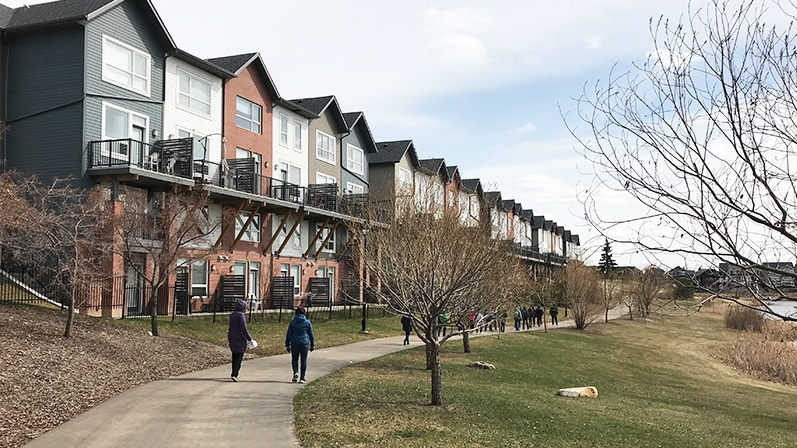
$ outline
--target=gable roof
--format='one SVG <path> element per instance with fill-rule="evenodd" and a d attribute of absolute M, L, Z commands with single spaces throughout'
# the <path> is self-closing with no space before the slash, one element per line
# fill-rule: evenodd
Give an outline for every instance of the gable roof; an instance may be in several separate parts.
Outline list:
<path fill-rule="evenodd" d="M 249 53 L 213 58 L 206 60 L 210 63 L 220 67 L 236 76 L 240 75 L 249 65 L 255 64 L 255 69 L 260 75 L 272 100 L 276 103 L 279 103 L 281 99 L 275 84 L 269 73 L 263 60 L 259 53 Z"/>
<path fill-rule="evenodd" d="M 355 127 L 359 124 L 364 127 L 367 140 L 367 148 L 362 148 L 367 153 L 373 153 L 378 151 L 374 138 L 363 112 L 359 111 L 357 112 L 351 112 L 343 113 L 343 116 L 346 123 L 346 126 L 350 133 L 353 132 Z"/>
<path fill-rule="evenodd" d="M 515 205 L 515 201 L 512 199 L 508 199 L 510 200 L 503 200 L 503 204 L 504 211 L 509 212 L 514 212 Z"/>
<path fill-rule="evenodd" d="M 434 158 L 428 159 L 419 160 L 420 165 L 421 169 L 429 174 L 434 175 L 439 175 L 446 184 L 449 180 L 448 173 L 445 163 L 444 159 L 440 158 Z"/>
<path fill-rule="evenodd" d="M 533 219 L 533 229 L 544 229 L 544 225 L 545 221 L 544 215 L 535 215 Z"/>
<path fill-rule="evenodd" d="M 290 100 L 290 102 L 304 109 L 309 111 L 319 117 L 330 109 L 331 106 L 332 110 L 332 119 L 339 130 L 348 132 L 348 128 L 341 109 L 334 95 L 329 96 L 297 99 Z"/>
<path fill-rule="evenodd" d="M 46 26 L 84 21 L 89 21 L 126 1 L 134 1 L 141 6 L 145 16 L 149 21 L 167 53 L 175 50 L 176 46 L 174 42 L 156 11 L 150 0 L 62 0 L 15 8 L 9 18 L 7 10 L 2 12 L 1 18 L 7 18 L 1 25 L 8 31 L 29 29 Z"/>
<path fill-rule="evenodd" d="M 215 75 L 223 79 L 229 79 L 236 76 L 234 73 L 207 60 L 202 59 L 180 49 L 176 49 L 170 53 L 170 56 L 174 56 L 191 64 Z"/>
<path fill-rule="evenodd" d="M 502 206 L 501 192 L 496 191 L 491 192 L 484 192 L 485 201 L 489 207 L 493 207 Z"/>
<path fill-rule="evenodd" d="M 448 175 L 449 180 L 454 180 L 457 175 L 459 174 L 458 171 L 458 167 L 456 166 L 448 166 L 446 167 L 447 173 L 447 177 Z"/>
<path fill-rule="evenodd" d="M 481 191 L 481 186 L 480 179 L 477 178 L 473 179 L 462 179 L 462 184 L 464 188 L 468 191 L 472 193 L 476 193 Z"/>
<path fill-rule="evenodd" d="M 399 162 L 408 151 L 410 154 L 410 158 L 415 168 L 420 166 L 412 140 L 398 140 L 400 141 L 378 142 L 376 145 L 379 152 L 367 154 L 369 164 L 383 164 L 390 163 L 394 164 Z"/>
<path fill-rule="evenodd" d="M 531 222 L 535 221 L 534 220 L 534 214 L 532 209 L 523 209 L 525 210 L 521 210 L 521 215 L 526 219 Z"/>

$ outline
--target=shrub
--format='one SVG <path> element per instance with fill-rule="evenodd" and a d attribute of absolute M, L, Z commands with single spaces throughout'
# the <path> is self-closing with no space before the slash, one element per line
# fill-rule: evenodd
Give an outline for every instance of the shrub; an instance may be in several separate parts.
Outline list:
<path fill-rule="evenodd" d="M 760 378 L 790 385 L 797 385 L 797 347 L 794 342 L 795 330 L 791 325 L 786 328 L 778 328 L 774 322 L 767 322 L 762 335 L 747 334 L 735 342 L 729 345 L 725 357 L 725 361 L 736 369 L 755 375 Z"/>
<path fill-rule="evenodd" d="M 765 317 L 761 311 L 738 305 L 730 308 L 725 318 L 725 324 L 727 328 L 744 331 L 761 332 L 765 321 Z"/>

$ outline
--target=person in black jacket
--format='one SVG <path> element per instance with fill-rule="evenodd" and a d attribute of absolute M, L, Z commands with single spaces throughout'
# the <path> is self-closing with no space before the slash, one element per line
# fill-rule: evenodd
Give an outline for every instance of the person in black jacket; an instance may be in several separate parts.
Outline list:
<path fill-rule="evenodd" d="M 244 300 L 239 299 L 235 302 L 234 311 L 230 314 L 228 333 L 228 344 L 232 354 L 232 368 L 231 377 L 232 381 L 237 382 L 240 369 L 244 353 L 247 347 L 247 342 L 253 340 L 248 332 L 245 314 L 246 304 Z"/>
<path fill-rule="evenodd" d="M 550 307 L 549 313 L 551 317 L 551 324 L 554 325 L 558 325 L 558 309 L 555 305 Z"/>
<path fill-rule="evenodd" d="M 401 319 L 402 328 L 405 333 L 405 337 L 402 345 L 409 345 L 410 343 L 409 339 L 412 328 L 411 318 L 405 314 Z"/>
<path fill-rule="evenodd" d="M 542 326 L 542 322 L 544 313 L 543 309 L 538 305 L 534 311 L 534 316 L 536 319 L 536 325 L 538 326 Z"/>

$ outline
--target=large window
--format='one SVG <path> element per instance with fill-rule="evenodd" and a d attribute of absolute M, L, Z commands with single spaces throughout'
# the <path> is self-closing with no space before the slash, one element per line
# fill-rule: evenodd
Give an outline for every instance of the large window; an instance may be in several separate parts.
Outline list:
<path fill-rule="evenodd" d="M 316 182 L 319 184 L 335 184 L 336 182 L 336 178 L 332 176 L 322 173 L 321 174 L 320 172 L 316 174 Z"/>
<path fill-rule="evenodd" d="M 260 242 L 260 215 L 255 215 L 243 235 L 240 241 Z M 247 214 L 240 214 L 236 217 L 235 226 L 235 231 L 237 236 L 241 232 L 249 217 Z"/>
<path fill-rule="evenodd" d="M 144 116 L 136 114 L 131 111 L 113 106 L 104 102 L 103 107 L 102 125 L 103 129 L 103 139 L 110 140 L 130 139 L 130 142 L 115 142 L 111 144 L 103 146 L 103 155 L 125 160 L 129 160 L 132 154 L 133 161 L 140 160 L 143 156 L 142 152 L 143 148 L 143 144 L 147 139 L 148 118 Z M 131 143 L 134 148 L 129 148 Z"/>
<path fill-rule="evenodd" d="M 150 63 L 151 59 L 149 55 L 139 50 L 133 48 L 107 36 L 103 36 L 102 73 L 102 80 L 146 96 L 150 96 Z"/>
<path fill-rule="evenodd" d="M 351 171 L 358 174 L 364 174 L 364 155 L 363 150 L 357 147 L 347 143 L 347 168 Z"/>
<path fill-rule="evenodd" d="M 257 133 L 261 133 L 262 113 L 262 109 L 260 105 L 254 103 L 240 97 L 237 97 L 236 102 L 236 122 L 237 126 L 251 131 Z"/>
<path fill-rule="evenodd" d="M 211 87 L 209 83 L 203 80 L 197 78 L 185 72 L 179 71 L 179 81 L 178 104 L 181 106 L 206 115 L 210 115 L 211 109 Z"/>
<path fill-rule="evenodd" d="M 334 164 L 336 159 L 335 157 L 336 145 L 335 138 L 321 131 L 317 131 L 316 143 L 317 147 L 317 159 L 325 161 Z"/>
<path fill-rule="evenodd" d="M 302 123 L 298 121 L 294 121 L 294 150 L 300 151 L 302 150 L 303 128 Z"/>
<path fill-rule="evenodd" d="M 293 283 L 294 295 L 297 296 L 301 294 L 301 272 L 302 270 L 300 265 L 291 265 L 290 270 L 291 270 L 291 274 L 293 278 Z"/>
<path fill-rule="evenodd" d="M 365 192 L 364 186 L 348 182 L 346 184 L 346 191 L 345 189 L 346 194 L 364 194 Z"/>
<path fill-rule="evenodd" d="M 289 121 L 287 116 L 283 114 L 280 114 L 280 125 L 279 129 L 280 133 L 279 140 L 280 145 L 287 146 L 288 144 L 288 131 Z"/>
<path fill-rule="evenodd" d="M 410 170 L 400 167 L 399 170 L 399 188 L 404 190 L 411 191 L 413 182 L 412 181 L 412 174 Z"/>
<path fill-rule="evenodd" d="M 207 267 L 208 265 L 207 260 L 196 260 L 192 262 L 191 268 L 191 296 L 207 296 L 208 286 L 208 271 Z"/>

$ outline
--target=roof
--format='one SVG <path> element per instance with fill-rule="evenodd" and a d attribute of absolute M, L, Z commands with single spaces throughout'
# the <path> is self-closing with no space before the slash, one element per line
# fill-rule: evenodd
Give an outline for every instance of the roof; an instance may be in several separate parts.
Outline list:
<path fill-rule="evenodd" d="M 521 215 L 528 220 L 533 222 L 534 218 L 534 214 L 532 209 L 526 209 L 521 211 Z"/>
<path fill-rule="evenodd" d="M 514 212 L 515 205 L 515 201 L 512 199 L 508 199 L 510 200 L 503 200 L 503 205 L 504 211 L 509 212 L 511 211 Z"/>
<path fill-rule="evenodd" d="M 501 193 L 496 191 L 492 191 L 494 192 L 486 192 L 484 193 L 485 197 L 485 200 L 489 207 L 490 206 L 498 206 L 500 204 L 501 200 Z"/>
<path fill-rule="evenodd" d="M 349 130 L 340 107 L 334 95 L 329 96 L 288 100 L 292 103 L 314 114 L 319 118 L 332 107 L 332 120 L 341 132 Z"/>
<path fill-rule="evenodd" d="M 275 84 L 269 73 L 263 60 L 259 53 L 246 53 L 242 54 L 213 58 L 207 60 L 207 61 L 237 76 L 250 65 L 255 64 L 255 68 L 260 75 L 273 102 L 280 103 L 281 99 Z"/>
<path fill-rule="evenodd" d="M 47 3 L 25 6 L 13 9 L 10 16 L 7 8 L 0 12 L 0 24 L 5 29 L 10 31 L 37 28 L 51 25 L 89 21 L 128 0 L 59 0 Z M 137 2 L 141 6 L 144 13 L 153 26 L 167 52 L 175 51 L 176 46 L 156 11 L 149 0 L 129 0 Z"/>
<path fill-rule="evenodd" d="M 420 167 L 429 174 L 442 176 L 441 177 L 446 184 L 450 179 L 448 175 L 448 171 L 444 159 L 440 158 L 433 158 L 431 159 L 427 159 L 419 160 Z"/>
<path fill-rule="evenodd" d="M 467 191 L 474 193 L 481 192 L 481 184 L 480 179 L 476 178 L 474 179 L 463 179 L 462 184 Z"/>
<path fill-rule="evenodd" d="M 203 69 L 224 79 L 232 78 L 236 76 L 233 72 L 226 69 L 207 60 L 202 59 L 180 49 L 176 49 L 170 54 L 195 66 Z"/>
<path fill-rule="evenodd" d="M 376 144 L 378 151 L 378 153 L 368 154 L 368 160 L 369 164 L 373 164 L 398 163 L 409 150 L 412 162 L 416 167 L 420 166 L 418 161 L 413 142 L 412 140 L 398 140 L 400 141 L 380 142 Z"/>
<path fill-rule="evenodd" d="M 364 114 L 361 110 L 357 112 L 351 112 L 343 113 L 343 115 L 348 131 L 353 132 L 355 127 L 359 124 L 364 127 L 367 140 L 367 148 L 362 148 L 367 153 L 373 153 L 378 151 L 374 138 Z"/>

